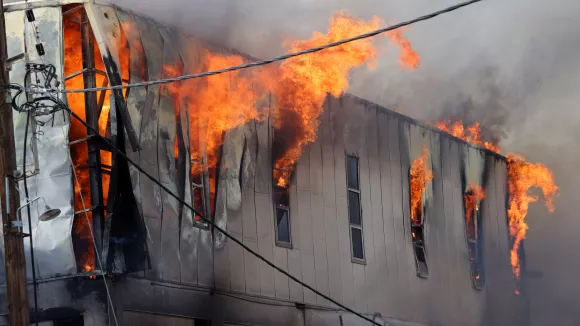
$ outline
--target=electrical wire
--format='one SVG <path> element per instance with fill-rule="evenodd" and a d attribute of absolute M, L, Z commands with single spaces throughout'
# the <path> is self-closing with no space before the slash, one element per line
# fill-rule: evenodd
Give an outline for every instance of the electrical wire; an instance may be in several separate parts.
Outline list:
<path fill-rule="evenodd" d="M 94 234 L 83 197 L 81 187 L 79 182 L 74 164 L 73 163 L 72 169 L 76 186 L 79 190 L 79 194 L 83 208 L 83 210 L 93 243 L 95 253 L 101 274 L 105 287 L 106 292 L 108 300 L 110 304 L 112 315 L 116 326 L 119 326 L 113 301 L 110 292 L 106 278 L 106 274 L 100 257 L 100 254 L 96 245 L 96 240 Z M 72 158 L 69 150 L 69 158 L 72 163 Z"/>
<path fill-rule="evenodd" d="M 100 135 L 93 127 L 88 124 L 69 108 L 62 103 L 64 109 L 88 129 L 92 131 L 100 140 L 106 144 L 120 156 L 124 158 L 127 162 L 131 164 L 140 172 L 148 178 L 181 204 L 189 209 L 214 228 L 239 245 L 244 249 L 268 265 L 309 290 L 341 308 L 375 325 L 381 326 L 381 324 L 346 306 L 333 299 L 310 286 L 276 265 L 252 249 L 220 227 L 211 220 L 206 217 L 185 201 L 175 194 L 158 180 L 150 174 L 145 171 L 140 165 L 135 162 L 106 138 Z"/>
<path fill-rule="evenodd" d="M 27 92 L 40 93 L 83 93 L 97 91 L 114 90 L 148 86 L 184 81 L 185 80 L 210 76 L 238 70 L 264 65 L 286 60 L 295 57 L 316 52 L 355 41 L 371 37 L 393 30 L 419 22 L 431 19 L 437 16 L 454 11 L 461 8 L 484 0 L 470 0 L 472 1 L 463 2 L 432 13 L 410 20 L 396 24 L 367 33 L 321 46 L 308 49 L 303 51 L 287 54 L 266 60 L 262 60 L 221 69 L 197 74 L 191 74 L 170 78 L 152 81 L 143 82 L 125 85 L 119 85 L 104 87 L 100 87 L 81 89 L 61 89 L 39 88 L 26 89 Z"/>
<path fill-rule="evenodd" d="M 36 272 L 36 267 L 35 260 L 33 242 L 32 227 L 30 207 L 29 205 L 26 210 L 27 210 L 27 217 L 29 229 L 29 233 L 30 255 L 32 271 L 33 291 L 34 301 L 35 315 L 35 325 L 38 325 L 38 297 L 37 293 Z M 29 194 L 27 183 L 26 166 L 28 132 L 30 121 L 30 112 L 27 112 L 26 119 L 25 129 L 24 133 L 23 160 L 22 166 L 23 176 L 23 185 L 26 199 L 28 202 Z"/>

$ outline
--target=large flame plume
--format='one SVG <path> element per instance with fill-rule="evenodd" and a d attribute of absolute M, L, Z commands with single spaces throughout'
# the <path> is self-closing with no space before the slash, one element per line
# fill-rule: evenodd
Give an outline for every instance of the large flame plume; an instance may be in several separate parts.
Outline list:
<path fill-rule="evenodd" d="M 215 182 L 220 149 L 226 132 L 251 121 L 263 121 L 270 113 L 276 132 L 274 148 L 275 164 L 274 181 L 283 187 L 288 184 L 296 162 L 300 157 L 304 147 L 315 140 L 324 101 L 328 93 L 338 97 L 348 88 L 348 75 L 352 69 L 366 64 L 372 67 L 377 53 L 372 39 L 363 39 L 319 52 L 290 59 L 278 66 L 231 72 L 200 79 L 194 79 L 162 86 L 174 99 L 177 119 L 183 111 L 189 115 L 191 176 L 194 183 L 201 184 L 202 172 L 208 172 L 210 200 L 209 205 L 213 206 L 212 198 L 215 194 Z M 332 16 L 327 34 L 315 32 L 309 40 L 288 42 L 288 52 L 294 52 L 348 38 L 380 28 L 384 24 L 377 16 L 366 22 L 354 18 L 342 10 Z M 194 70 L 187 73 L 215 70 L 243 63 L 242 56 L 219 54 L 206 49 L 200 57 L 198 47 L 184 54 Z M 81 192 L 86 206 L 90 205 L 88 170 L 80 168 L 87 165 L 88 153 L 86 143 L 80 143 L 71 148 L 73 163 L 78 173 L 80 186 L 75 188 L 75 211 L 82 211 Z M 65 69 L 67 75 L 82 69 L 82 56 L 79 25 L 71 20 L 65 19 L 65 42 L 66 50 Z M 122 32 L 119 47 L 123 79 L 128 80 L 129 65 L 141 62 L 140 67 L 132 67 L 131 71 L 138 71 L 142 80 L 146 80 L 146 68 L 142 45 L 134 40 L 128 41 Z M 400 31 L 392 31 L 387 34 L 389 40 L 400 48 L 400 64 L 407 69 L 416 69 L 421 59 Z M 94 252 L 86 220 L 76 217 L 74 229 L 76 234 L 87 242 L 86 251 L 81 259 L 82 270 L 94 270 Z M 68 98 L 71 109 L 85 119 L 84 98 L 82 94 L 70 93 Z M 99 121 L 99 132 L 104 136 L 108 124 L 109 104 L 107 95 Z M 86 138 L 86 129 L 74 120 L 71 124 L 70 141 Z M 183 64 L 165 64 L 163 77 L 171 77 L 185 73 Z M 66 81 L 66 88 L 83 88 L 82 76 Z M 111 153 L 101 152 L 102 164 L 111 165 Z M 96 69 L 105 70 L 96 46 Z M 143 60 L 129 60 L 129 47 L 132 55 L 143 53 Z M 103 174 L 103 188 L 107 197 L 108 175 Z M 137 26 L 123 22 L 122 30 L 126 31 Z M 104 77 L 97 75 L 97 86 L 103 85 Z M 196 202 L 202 202 L 199 190 L 194 195 Z M 175 157 L 179 157 L 179 147 L 176 142 Z"/>
<path fill-rule="evenodd" d="M 276 100 L 274 111 L 274 123 L 276 130 L 274 150 L 275 162 L 274 179 L 280 187 L 287 185 L 295 163 L 300 157 L 305 146 L 315 141 L 323 104 L 328 93 L 336 97 L 340 96 L 348 87 L 348 74 L 354 68 L 367 64 L 372 68 L 377 52 L 372 39 L 364 39 L 321 51 L 317 53 L 292 58 L 281 64 L 277 81 L 273 85 L 272 92 Z M 331 19 L 329 29 L 326 34 L 315 32 L 309 40 L 292 42 L 288 53 L 296 52 L 334 42 L 378 29 L 383 23 L 377 16 L 366 22 L 356 19 L 342 11 L 335 14 Z M 397 45 L 401 46 L 401 62 L 407 69 L 413 69 L 419 65 L 420 58 L 400 31 L 393 31 L 389 36 Z"/>
<path fill-rule="evenodd" d="M 554 206 L 553 202 L 558 190 L 553 178 L 552 172 L 544 165 L 540 163 L 529 163 L 522 157 L 518 155 L 509 153 L 507 159 L 508 166 L 509 202 L 508 215 L 510 234 L 512 241 L 512 247 L 510 251 L 510 258 L 512 267 L 512 271 L 517 284 L 519 283 L 521 271 L 521 267 L 519 255 L 519 250 L 522 240 L 525 239 L 528 226 L 525 220 L 529 209 L 529 204 L 538 200 L 538 197 L 529 193 L 530 189 L 534 188 L 538 188 L 542 190 L 549 212 L 554 212 Z M 459 121 L 452 123 L 448 121 L 444 121 L 434 124 L 440 129 L 454 136 L 466 141 L 493 151 L 499 154 L 499 147 L 493 143 L 482 141 L 481 134 L 481 129 L 479 123 L 466 127 Z M 515 293 L 519 295 L 519 290 L 516 285 Z"/>
<path fill-rule="evenodd" d="M 412 223 L 416 225 L 421 225 L 423 221 L 423 195 L 429 183 L 434 177 L 433 171 L 430 169 L 429 158 L 429 151 L 424 145 L 422 148 L 422 155 L 413 162 L 410 169 L 410 191 L 411 217 Z"/>
<path fill-rule="evenodd" d="M 324 100 L 329 93 L 338 97 L 348 88 L 348 74 L 354 68 L 367 64 L 372 66 L 377 53 L 372 39 L 363 39 L 308 55 L 298 56 L 285 61 L 279 67 L 232 72 L 209 77 L 202 80 L 190 80 L 179 84 L 175 83 L 167 86 L 171 93 L 181 101 L 185 100 L 189 109 L 191 126 L 198 126 L 197 135 L 191 137 L 191 160 L 204 162 L 193 174 L 216 167 L 218 157 L 217 153 L 222 143 L 225 132 L 253 120 L 262 121 L 268 113 L 272 114 L 275 131 L 274 156 L 275 160 L 274 179 L 279 186 L 287 186 L 295 164 L 300 157 L 305 146 L 315 141 Z M 354 18 L 341 10 L 332 16 L 327 34 L 315 32 L 310 39 L 289 42 L 288 52 L 293 53 L 348 38 L 380 28 L 384 24 L 377 16 L 366 22 Z M 193 62 L 192 66 L 202 67 L 206 70 L 213 70 L 241 64 L 244 60 L 241 56 L 216 54 L 206 50 L 202 57 L 183 58 Z M 387 36 L 401 49 L 400 60 L 403 67 L 414 70 L 419 64 L 421 59 L 400 31 L 392 31 Z M 164 70 L 167 75 L 175 76 L 181 74 L 181 69 L 175 65 L 165 65 Z M 257 103 L 271 103 L 261 108 Z M 197 53 L 199 49 L 192 49 L 191 53 Z"/>
<path fill-rule="evenodd" d="M 513 273 L 516 279 L 519 280 L 521 267 L 518 252 L 521 242 L 525 238 L 528 227 L 525 222 L 525 218 L 528 212 L 530 203 L 538 201 L 538 196 L 530 194 L 530 189 L 535 188 L 540 188 L 544 196 L 546 206 L 551 213 L 555 210 L 553 200 L 557 194 L 558 188 L 555 184 L 552 173 L 547 167 L 540 163 L 530 163 L 526 161 L 521 156 L 510 154 L 508 157 L 508 165 L 509 187 L 510 199 L 508 212 L 509 220 L 510 236 L 512 237 L 513 245 L 511 252 L 511 261 Z"/>
<path fill-rule="evenodd" d="M 191 161 L 199 162 L 203 161 L 203 152 L 207 152 L 208 158 L 205 164 L 194 165 L 193 174 L 197 174 L 206 169 L 215 167 L 218 159 L 216 154 L 223 141 L 224 132 L 235 128 L 253 120 L 263 121 L 264 113 L 256 109 L 255 100 L 251 75 L 246 75 L 241 71 L 235 71 L 228 74 L 221 74 L 208 77 L 204 80 L 190 80 L 180 84 L 176 83 L 167 84 L 167 88 L 174 97 L 178 99 L 188 107 L 191 132 L 196 134 L 191 140 Z M 201 65 L 208 70 L 217 70 L 243 63 L 243 58 L 236 55 L 225 55 L 215 54 L 205 50 L 201 60 L 197 58 L 195 64 Z M 176 76 L 182 73 L 173 65 L 164 65 L 164 71 L 169 76 Z M 200 137 L 205 149 L 200 148 Z M 178 103 L 175 108 L 180 108 Z"/>
<path fill-rule="evenodd" d="M 76 212 L 93 207 L 91 202 L 88 163 L 88 147 L 86 142 L 81 142 L 71 146 L 71 155 L 78 180 L 78 186 L 75 182 L 74 189 L 75 194 L 74 203 L 74 208 Z M 64 43 L 66 55 L 64 65 L 65 76 L 82 70 L 82 50 L 80 24 L 80 11 L 71 12 L 64 20 Z M 92 212 L 88 211 L 88 220 L 83 213 L 76 215 L 73 222 L 73 232 L 83 243 L 83 248 L 79 258 L 78 264 L 80 271 L 87 272 L 95 269 L 95 257 L 93 241 L 89 227 L 92 222 Z M 68 104 L 72 111 L 82 118 L 86 120 L 84 94 L 78 93 L 67 93 Z M 98 120 L 98 133 L 105 137 L 107 130 L 110 106 L 109 101 L 109 92 L 106 92 L 101 113 Z M 87 137 L 87 129 L 75 119 L 71 119 L 71 126 L 69 136 L 71 142 L 82 139 Z M 65 81 L 65 86 L 69 89 L 84 88 L 83 75 L 81 74 Z M 104 204 L 106 205 L 108 198 L 108 192 L 110 180 L 110 174 L 102 173 L 102 184 Z M 97 44 L 93 42 L 94 48 L 95 68 L 101 71 L 105 69 Z M 111 152 L 100 150 L 101 165 L 110 167 L 112 163 L 112 156 Z M 104 84 L 106 77 L 100 74 L 96 74 L 96 80 L 98 87 Z M 122 71 L 127 71 L 128 60 L 124 60 L 128 56 L 121 56 Z M 122 34 L 121 41 L 125 38 Z M 100 97 L 100 92 L 96 95 Z"/>

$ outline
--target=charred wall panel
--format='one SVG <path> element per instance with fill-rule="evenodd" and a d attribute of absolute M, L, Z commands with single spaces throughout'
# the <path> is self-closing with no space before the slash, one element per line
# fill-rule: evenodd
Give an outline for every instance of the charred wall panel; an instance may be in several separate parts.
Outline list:
<path fill-rule="evenodd" d="M 346 153 L 344 132 L 345 128 L 345 109 L 351 105 L 348 101 L 349 99 L 344 99 L 331 99 L 329 107 L 331 114 L 332 127 L 334 138 L 334 167 L 336 191 L 335 192 L 336 198 L 337 220 L 339 243 L 340 264 L 342 293 L 342 303 L 349 306 L 355 306 L 355 296 L 354 279 L 350 237 L 347 195 L 345 153 Z"/>
<path fill-rule="evenodd" d="M 140 180 L 143 215 L 148 232 L 147 243 L 152 266 L 152 270 L 147 273 L 148 277 L 157 278 L 161 276 L 161 247 L 160 243 L 161 237 L 161 220 L 163 207 L 161 189 L 149 179 L 141 176 Z M 140 140 L 142 149 L 139 164 L 149 174 L 158 179 L 160 175 L 158 166 L 158 152 L 157 147 L 159 135 L 158 131 L 160 86 L 148 86 L 144 105 Z M 135 17 L 136 27 L 139 31 L 146 57 L 148 80 L 155 80 L 160 78 L 162 73 L 163 47 L 163 41 L 151 22 L 141 18 Z"/>

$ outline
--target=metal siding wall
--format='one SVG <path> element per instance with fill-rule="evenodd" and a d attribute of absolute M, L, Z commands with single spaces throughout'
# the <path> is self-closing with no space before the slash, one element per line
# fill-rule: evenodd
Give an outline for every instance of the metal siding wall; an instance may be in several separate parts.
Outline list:
<path fill-rule="evenodd" d="M 363 171 L 360 167 L 366 154 L 365 148 L 366 136 L 365 130 L 366 120 L 364 102 L 358 99 L 351 101 L 344 101 L 350 105 L 343 107 L 345 126 L 344 132 L 346 152 L 353 154 L 359 158 L 359 180 L 362 178 Z M 355 263 L 353 266 L 353 272 L 355 296 L 355 308 L 360 311 L 368 311 L 366 286 L 366 274 L 365 272 L 367 265 Z M 365 263 L 367 258 L 366 245 L 367 240 L 364 236 L 366 227 L 366 222 L 371 220 L 365 218 L 366 213 L 363 208 L 362 193 L 361 191 L 361 213 L 363 232 L 363 249 L 365 249 Z M 359 189 L 361 189 L 361 183 L 359 182 Z"/>
<path fill-rule="evenodd" d="M 430 257 L 431 257 L 429 282 L 430 288 L 428 296 L 429 304 L 426 308 L 428 320 L 443 321 L 451 312 L 454 308 L 450 303 L 450 289 L 453 285 L 450 273 L 450 256 L 447 245 L 447 219 L 444 206 L 442 152 L 441 135 L 437 133 L 431 132 L 430 137 L 431 143 L 430 152 L 434 175 L 432 204 L 429 208 L 429 217 L 428 226 L 430 229 L 429 235 Z"/>
<path fill-rule="evenodd" d="M 272 187 L 272 165 L 270 137 L 270 127 L 269 120 L 265 122 L 256 124 L 258 139 L 258 149 L 255 182 L 255 203 L 258 239 L 258 245 L 259 253 L 267 259 L 273 262 L 274 230 L 273 204 L 271 191 Z M 275 297 L 274 271 L 271 267 L 260 261 L 260 283 L 261 295 L 269 297 Z"/>
<path fill-rule="evenodd" d="M 162 86 L 160 99 L 158 127 L 158 161 L 160 172 L 160 182 L 177 195 L 176 170 L 174 147 L 177 135 L 177 131 L 176 110 L 173 98 L 166 86 Z M 179 212 L 179 205 L 177 200 L 164 192 L 162 193 L 163 209 L 162 207 L 163 215 L 161 221 L 161 250 L 162 278 L 165 280 L 179 282 L 181 278 L 180 273 L 179 237 L 180 233 Z M 168 34 L 164 29 L 157 27 L 163 39 L 164 48 L 163 51 L 163 66 L 176 66 L 181 64 L 177 50 Z M 170 77 L 167 73 L 162 72 L 162 78 Z"/>
<path fill-rule="evenodd" d="M 238 156 L 238 150 L 244 147 L 243 160 L 235 160 L 241 171 L 241 207 L 232 208 L 229 201 L 237 195 L 226 185 L 233 176 L 222 166 L 218 190 L 227 229 L 246 244 L 296 277 L 335 299 L 362 312 L 379 312 L 390 317 L 428 323 L 477 325 L 481 319 L 484 301 L 491 314 L 517 302 L 509 287 L 513 284 L 509 267 L 509 247 L 505 212 L 506 184 L 506 166 L 503 160 L 486 157 L 488 168 L 488 197 L 485 203 L 484 230 L 484 255 L 486 266 L 486 290 L 476 292 L 471 285 L 469 259 L 466 245 L 461 171 L 462 153 L 467 152 L 468 175 L 482 173 L 470 171 L 472 164 L 477 171 L 483 159 L 483 152 L 417 125 L 395 114 L 349 96 L 338 99 L 329 97 L 326 101 L 316 142 L 306 148 L 296 167 L 295 177 L 290 186 L 290 198 L 292 249 L 275 246 L 275 223 L 272 192 L 271 122 L 249 124 L 227 134 L 224 154 Z M 258 260 L 230 241 L 221 249 L 216 249 L 215 266 L 212 260 L 213 246 L 210 233 L 187 225 L 181 229 L 181 266 L 172 274 L 179 258 L 168 256 L 180 253 L 170 238 L 161 246 L 161 230 L 169 237 L 175 225 L 160 220 L 162 210 L 159 190 L 143 179 L 140 183 L 143 208 L 150 236 L 149 245 L 155 268 L 149 278 L 156 278 L 161 269 L 161 255 L 170 259 L 164 264 L 162 277 L 176 281 L 212 286 L 214 272 L 218 288 L 262 296 L 321 305 L 330 304 Z M 141 141 L 144 148 L 140 159 L 146 168 L 157 174 L 155 167 L 161 165 L 166 182 L 172 185 L 169 171 L 172 164 L 172 142 L 176 133 L 164 129 L 176 127 L 171 102 L 159 103 L 159 87 L 149 87 L 142 111 Z M 420 155 L 422 144 L 430 149 L 430 160 L 435 178 L 426 193 L 425 219 L 429 279 L 419 279 L 416 275 L 410 228 L 409 193 L 409 171 L 412 161 Z M 197 72 L 199 68 L 189 60 L 191 47 L 164 32 L 165 43 L 151 22 L 137 18 L 149 69 L 149 79 L 161 78 L 161 57 L 166 63 L 179 60 L 175 51 L 181 54 L 187 72 Z M 359 156 L 361 199 L 366 265 L 351 262 L 345 159 L 346 152 Z M 173 205 L 166 201 L 163 212 L 168 222 L 172 221 Z M 166 302 L 161 309 L 177 311 L 181 309 L 178 304 Z M 510 315 L 495 317 L 493 324 L 504 324 Z M 166 134 L 165 144 L 157 145 L 157 137 Z M 235 304 L 225 308 L 238 311 L 241 305 Z M 130 105 L 133 114 L 139 113 L 135 103 Z M 256 313 L 256 322 L 268 316 Z M 157 157 L 167 157 L 167 162 L 158 162 Z M 133 298 L 131 305 L 140 305 Z"/>
<path fill-rule="evenodd" d="M 325 238 L 328 275 L 328 293 L 330 297 L 340 302 L 342 299 L 342 291 L 340 270 L 338 267 L 340 262 L 338 228 L 335 187 L 336 188 L 334 165 L 334 148 L 332 126 L 330 116 L 331 115 L 329 106 L 331 99 L 327 97 L 324 111 L 321 117 L 321 124 L 319 130 L 319 137 L 322 148 L 322 172 L 323 184 L 324 214 L 324 226 Z"/>
<path fill-rule="evenodd" d="M 349 98 L 342 98 L 340 99 L 332 99 L 329 106 L 331 113 L 331 119 L 334 137 L 334 151 L 336 196 L 337 222 L 339 242 L 340 265 L 341 275 L 342 297 L 342 303 L 350 307 L 355 307 L 355 296 L 353 266 L 351 262 L 351 248 L 348 211 L 346 180 L 344 129 L 344 108 L 349 106 Z"/>
<path fill-rule="evenodd" d="M 367 147 L 369 182 L 369 193 L 361 196 L 370 198 L 371 210 L 367 213 L 372 215 L 372 220 L 367 224 L 368 228 L 372 230 L 372 236 L 374 251 L 374 261 L 369 263 L 369 267 L 371 278 L 366 277 L 369 285 L 374 288 L 377 304 L 377 311 L 381 311 L 394 313 L 393 305 L 398 301 L 390 296 L 383 297 L 382 293 L 395 293 L 397 285 L 395 281 L 397 273 L 396 256 L 390 256 L 395 258 L 395 263 L 391 264 L 387 264 L 388 250 L 395 251 L 394 238 L 386 235 L 384 225 L 385 221 L 393 222 L 391 219 L 385 220 L 382 215 L 389 212 L 389 216 L 392 216 L 392 206 L 391 197 L 387 194 L 388 202 L 383 201 L 383 186 L 386 184 L 390 185 L 390 168 L 388 174 L 383 178 L 384 169 L 379 156 L 379 147 L 384 145 L 385 140 L 388 145 L 388 139 L 380 139 L 380 136 L 384 134 L 378 126 L 383 117 L 377 114 L 377 107 L 370 107 L 367 112 Z M 390 193 L 390 186 L 384 190 Z M 387 229 L 391 230 L 392 226 Z M 385 183 L 385 179 L 389 182 Z"/>
<path fill-rule="evenodd" d="M 181 222 L 179 250 L 181 273 L 181 282 L 189 284 L 197 284 L 198 280 L 198 248 L 200 245 L 200 228 L 194 226 L 194 213 L 190 210 L 184 207 Z M 172 43 L 177 45 L 177 50 L 182 60 L 185 73 L 193 73 L 200 70 L 199 64 L 201 56 L 198 51 L 194 51 L 197 47 L 193 40 L 176 33 L 173 33 Z M 187 99 L 183 99 L 180 103 L 181 117 L 181 122 L 186 152 L 186 157 L 189 158 L 191 150 L 190 128 L 198 128 L 198 126 L 190 126 L 189 115 L 193 114 L 187 104 Z M 185 202 L 193 206 L 192 199 L 191 178 L 191 165 L 189 159 L 186 159 Z"/>
<path fill-rule="evenodd" d="M 160 278 L 161 264 L 160 240 L 162 207 L 161 189 L 146 177 L 140 179 L 143 214 L 148 232 L 147 239 L 147 245 L 153 269 L 146 273 L 149 278 Z M 144 170 L 155 178 L 159 178 L 157 155 L 158 129 L 158 118 L 159 86 L 152 86 L 147 88 L 147 94 L 145 104 L 143 108 L 143 116 L 141 134 L 141 143 L 142 149 L 139 164 Z M 158 32 L 153 28 L 153 24 L 139 17 L 135 17 L 136 26 L 139 31 L 144 50 L 147 56 L 148 80 L 158 80 L 161 76 L 163 49 L 163 42 Z"/>
<path fill-rule="evenodd" d="M 129 73 L 129 82 L 134 83 L 142 82 L 141 69 L 147 65 L 144 51 L 139 32 L 135 27 L 136 23 L 132 15 L 128 15 L 122 12 L 116 12 L 122 27 L 129 26 L 134 28 L 124 28 L 123 30 L 129 45 L 129 56 L 130 60 Z M 142 127 L 144 106 L 146 101 L 147 90 L 141 87 L 132 89 L 128 94 L 127 99 L 127 106 L 140 144 L 141 142 L 141 133 Z M 133 165 L 129 164 L 129 168 L 134 195 L 141 217 L 143 213 L 141 189 L 141 177 L 140 173 Z M 140 162 L 140 152 L 132 152 L 130 144 L 126 144 L 126 155 L 136 162 Z"/>
<path fill-rule="evenodd" d="M 380 311 L 381 302 L 379 301 L 381 290 L 387 281 L 385 274 L 380 272 L 380 265 L 381 259 L 376 256 L 384 254 L 384 237 L 381 232 L 380 238 L 383 242 L 383 252 L 376 254 L 375 221 L 377 216 L 380 218 L 381 208 L 378 213 L 373 205 L 373 200 L 375 193 L 373 194 L 374 172 L 371 166 L 371 160 L 376 160 L 377 152 L 376 145 L 377 141 L 376 136 L 376 106 L 365 104 L 363 116 L 363 132 L 364 142 L 361 157 L 359 162 L 360 166 L 360 179 L 361 201 L 366 261 L 365 274 L 365 284 L 363 288 L 367 296 L 367 311 Z M 374 128 L 370 126 L 375 122 Z M 370 148 L 373 143 L 374 149 Z M 379 175 L 377 180 L 381 180 Z M 376 195 L 380 195 L 380 191 Z"/>

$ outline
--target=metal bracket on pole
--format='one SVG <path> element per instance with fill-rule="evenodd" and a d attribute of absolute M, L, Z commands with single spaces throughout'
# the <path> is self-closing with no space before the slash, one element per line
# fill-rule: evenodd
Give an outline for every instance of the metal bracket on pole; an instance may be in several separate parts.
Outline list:
<path fill-rule="evenodd" d="M 4 61 L 6 71 L 11 71 L 13 65 L 22 60 L 25 59 L 26 55 L 25 53 L 22 53 L 15 56 L 9 58 Z"/>

